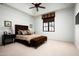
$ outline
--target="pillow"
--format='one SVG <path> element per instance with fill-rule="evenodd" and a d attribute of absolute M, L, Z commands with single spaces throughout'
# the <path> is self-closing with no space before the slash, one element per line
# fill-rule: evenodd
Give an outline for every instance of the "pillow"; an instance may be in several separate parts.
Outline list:
<path fill-rule="evenodd" d="M 27 30 L 27 35 L 31 35 L 32 34 L 30 30 Z"/>
<path fill-rule="evenodd" d="M 27 30 L 19 30 L 18 33 L 20 35 L 31 35 L 32 34 L 30 30 L 29 29 Z"/>
<path fill-rule="evenodd" d="M 22 30 L 22 34 L 25 35 L 27 34 L 27 30 Z"/>
<path fill-rule="evenodd" d="M 28 33 L 27 32 L 26 30 L 18 30 L 18 34 L 20 35 L 24 35 Z"/>
<path fill-rule="evenodd" d="M 22 35 L 22 31 L 20 29 L 18 32 L 18 35 Z"/>

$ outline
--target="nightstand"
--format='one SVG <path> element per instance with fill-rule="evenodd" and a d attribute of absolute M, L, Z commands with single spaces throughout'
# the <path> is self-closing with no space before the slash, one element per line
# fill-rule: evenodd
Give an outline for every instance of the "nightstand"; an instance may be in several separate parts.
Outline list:
<path fill-rule="evenodd" d="M 9 34 L 5 35 L 2 35 L 2 45 L 7 45 L 5 44 L 13 43 L 15 39 L 15 34 Z"/>

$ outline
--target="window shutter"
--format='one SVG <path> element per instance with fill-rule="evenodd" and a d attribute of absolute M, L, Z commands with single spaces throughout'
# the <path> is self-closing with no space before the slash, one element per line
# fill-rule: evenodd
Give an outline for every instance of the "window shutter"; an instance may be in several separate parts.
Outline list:
<path fill-rule="evenodd" d="M 51 12 L 53 13 L 50 13 L 42 15 L 43 22 L 52 22 L 53 21 L 54 23 L 55 13 L 56 12 Z"/>

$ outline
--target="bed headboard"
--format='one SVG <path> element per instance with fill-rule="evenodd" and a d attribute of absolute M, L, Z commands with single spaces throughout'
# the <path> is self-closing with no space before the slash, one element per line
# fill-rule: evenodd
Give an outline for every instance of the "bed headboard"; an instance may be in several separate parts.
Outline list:
<path fill-rule="evenodd" d="M 15 34 L 18 34 L 18 30 L 28 30 L 28 26 L 22 25 L 15 25 Z"/>

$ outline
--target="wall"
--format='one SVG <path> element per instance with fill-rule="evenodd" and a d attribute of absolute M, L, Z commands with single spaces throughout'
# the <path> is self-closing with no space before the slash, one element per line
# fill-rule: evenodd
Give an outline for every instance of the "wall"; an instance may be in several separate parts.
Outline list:
<path fill-rule="evenodd" d="M 5 30 L 9 31 L 9 28 L 5 28 L 4 26 L 4 22 L 5 20 L 8 21 L 12 21 L 12 25 L 13 33 L 15 33 L 14 30 L 15 32 L 14 25 L 17 24 L 21 25 L 25 25 L 29 26 L 29 24 L 33 24 L 33 17 L 30 16 L 21 12 L 19 12 L 19 11 L 8 6 L 3 4 L 0 4 L 0 43 L 2 41 L 1 37 L 2 39 L 2 35 Z"/>
<path fill-rule="evenodd" d="M 77 48 L 79 49 L 79 24 L 75 25 L 75 43 Z M 75 7 L 75 14 L 74 12 L 75 16 L 76 16 L 79 11 L 79 4 L 76 4 Z M 76 21 L 76 18 L 75 19 Z"/>
<path fill-rule="evenodd" d="M 61 10 L 55 11 L 56 16 L 55 17 L 55 32 L 43 32 L 42 24 L 43 26 L 42 22 L 44 21 L 41 19 L 41 16 L 38 16 L 35 21 L 35 29 L 37 30 L 35 30 L 37 34 L 40 34 L 45 35 L 49 38 L 47 39 L 58 40 L 63 41 L 74 42 L 74 12 L 73 14 L 74 10 L 73 11 L 74 7 L 68 7 L 70 8 L 66 8 Z"/>

